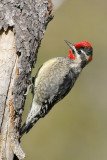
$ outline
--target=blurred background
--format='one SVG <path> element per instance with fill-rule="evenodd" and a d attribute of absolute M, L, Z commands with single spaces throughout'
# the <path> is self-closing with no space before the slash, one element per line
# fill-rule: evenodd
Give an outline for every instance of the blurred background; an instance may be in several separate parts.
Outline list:
<path fill-rule="evenodd" d="M 84 69 L 82 73 L 78 79 L 72 90 L 64 99 L 54 106 L 50 112 L 44 119 L 40 119 L 36 125 L 32 129 L 28 134 L 23 136 L 21 145 L 23 149 L 26 154 L 25 160 L 107 160 L 107 0 L 80 0 L 82 1 L 74 0 L 65 0 L 67 1 L 54 0 L 55 8 L 54 14 L 54 18 L 49 24 L 45 33 L 38 55 L 38 59 L 34 70 L 33 71 L 32 76 L 33 76 L 42 63 L 49 59 L 54 57 L 67 56 L 69 48 L 65 43 L 64 38 L 74 44 L 80 41 L 89 41 L 93 47 L 93 61 L 88 65 Z M 25 110 L 23 116 L 23 121 L 25 121 L 31 102 L 31 96 L 30 92 L 26 99 Z"/>

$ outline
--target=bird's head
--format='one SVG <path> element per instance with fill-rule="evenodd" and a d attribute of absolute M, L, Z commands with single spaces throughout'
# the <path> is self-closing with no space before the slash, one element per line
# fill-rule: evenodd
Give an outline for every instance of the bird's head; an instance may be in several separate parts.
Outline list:
<path fill-rule="evenodd" d="M 70 48 L 68 57 L 73 60 L 77 62 L 77 63 L 81 65 L 82 68 L 86 66 L 85 65 L 89 63 L 92 59 L 93 51 L 93 49 L 90 43 L 86 41 L 82 41 L 74 45 L 66 40 L 65 41 Z"/>

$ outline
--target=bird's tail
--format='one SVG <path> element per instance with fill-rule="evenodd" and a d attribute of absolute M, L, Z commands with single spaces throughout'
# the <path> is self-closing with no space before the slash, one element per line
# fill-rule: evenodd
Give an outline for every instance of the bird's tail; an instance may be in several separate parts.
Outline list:
<path fill-rule="evenodd" d="M 26 121 L 23 125 L 20 130 L 20 138 L 24 135 L 22 134 L 29 132 L 29 131 L 40 118 L 40 113 L 39 115 L 40 109 L 41 108 L 36 102 L 35 104 L 35 100 L 34 102 L 33 100 L 31 109 L 27 117 Z"/>
<path fill-rule="evenodd" d="M 26 121 L 21 128 L 20 131 L 20 139 L 22 137 L 24 133 L 26 133 L 30 130 L 29 125 L 30 127 L 30 124 L 26 124 Z"/>
<path fill-rule="evenodd" d="M 22 126 L 20 130 L 20 139 L 22 137 L 24 133 L 28 133 L 30 130 L 39 119 L 40 118 L 39 115 L 37 116 L 36 117 L 32 119 L 32 122 L 28 122 L 28 123 L 25 122 Z"/>

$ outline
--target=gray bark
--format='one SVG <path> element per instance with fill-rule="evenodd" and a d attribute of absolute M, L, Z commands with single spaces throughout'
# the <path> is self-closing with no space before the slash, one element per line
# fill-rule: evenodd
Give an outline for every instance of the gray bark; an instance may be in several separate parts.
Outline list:
<path fill-rule="evenodd" d="M 37 53 L 48 23 L 53 18 L 52 9 L 52 4 L 51 0 L 0 0 L 0 160 L 13 160 L 15 154 L 19 159 L 24 159 L 25 155 L 23 151 L 20 146 L 19 139 L 19 129 L 20 129 L 22 113 L 26 97 L 25 95 L 24 95 L 30 82 L 31 78 L 31 72 L 37 58 Z"/>

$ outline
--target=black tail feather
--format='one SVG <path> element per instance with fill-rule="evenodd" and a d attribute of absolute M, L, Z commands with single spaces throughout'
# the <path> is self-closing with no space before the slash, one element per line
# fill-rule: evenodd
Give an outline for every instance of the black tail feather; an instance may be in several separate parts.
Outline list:
<path fill-rule="evenodd" d="M 26 121 L 21 128 L 20 131 L 20 137 L 22 137 L 24 133 L 30 132 L 29 131 L 33 126 L 34 125 L 30 123 L 26 124 Z"/>
<path fill-rule="evenodd" d="M 28 133 L 30 130 L 38 120 L 39 120 L 40 116 L 36 116 L 32 121 L 32 123 L 30 120 L 30 122 L 26 124 L 26 122 L 24 123 L 20 130 L 20 139 L 22 137 L 24 133 Z"/>

